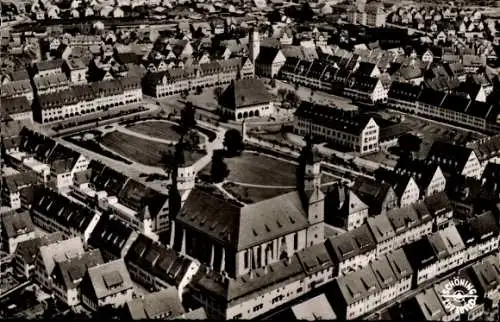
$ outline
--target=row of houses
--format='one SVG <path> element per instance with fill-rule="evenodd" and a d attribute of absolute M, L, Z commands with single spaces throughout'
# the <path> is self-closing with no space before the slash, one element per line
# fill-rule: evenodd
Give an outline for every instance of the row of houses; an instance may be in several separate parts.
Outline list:
<path fill-rule="evenodd" d="M 456 94 L 450 94 L 406 83 L 397 82 L 393 82 L 389 90 L 387 104 L 391 108 L 426 117 L 441 120 L 479 130 L 495 133 L 500 129 L 500 114 L 499 104 L 483 102 Z"/>
<path fill-rule="evenodd" d="M 127 104 L 136 103 L 142 101 L 142 90 L 140 80 L 136 78 L 122 78 L 99 82 L 89 85 L 77 85 L 73 87 L 53 93 L 40 95 L 36 97 L 33 107 L 33 116 L 34 120 L 40 123 L 47 123 L 77 117 L 83 115 L 104 111 Z"/>
<path fill-rule="evenodd" d="M 218 60 L 208 63 L 181 68 L 169 69 L 165 71 L 149 73 L 145 76 L 143 83 L 144 93 L 158 98 L 165 97 L 200 88 L 227 85 L 233 80 L 240 78 L 252 78 L 254 75 L 254 66 L 249 59 L 233 58 L 225 60 Z"/>
<path fill-rule="evenodd" d="M 498 308 L 498 286 L 500 282 L 500 278 L 497 273 L 500 272 L 499 261 L 500 257 L 499 253 L 487 256 L 471 266 L 460 270 L 452 276 L 432 286 L 425 289 L 409 299 L 381 313 L 380 316 L 384 318 L 400 319 L 415 318 L 426 320 L 453 321 L 456 320 L 474 320 L 481 319 L 486 311 L 491 311 Z M 446 296 L 457 284 L 461 285 L 470 292 L 478 296 L 467 305 L 467 310 L 461 310 L 450 304 L 449 300 Z"/>

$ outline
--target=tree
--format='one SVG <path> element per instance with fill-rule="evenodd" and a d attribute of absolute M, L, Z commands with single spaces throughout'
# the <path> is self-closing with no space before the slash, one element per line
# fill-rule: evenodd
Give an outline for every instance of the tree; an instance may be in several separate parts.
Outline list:
<path fill-rule="evenodd" d="M 223 92 L 223 91 L 222 87 L 215 87 L 213 91 L 213 94 L 216 99 L 219 100 Z"/>
<path fill-rule="evenodd" d="M 398 144 L 401 149 L 402 150 L 408 152 L 416 152 L 420 150 L 420 146 L 422 142 L 422 140 L 418 137 L 414 135 L 410 134 L 405 134 L 401 136 L 400 136 L 398 140 Z"/>
<path fill-rule="evenodd" d="M 269 22 L 281 22 L 281 15 L 279 11 L 280 10 L 273 10 L 272 12 L 267 15 Z"/>
<path fill-rule="evenodd" d="M 195 109 L 192 103 L 191 102 L 187 102 L 184 108 L 181 112 L 181 117 L 180 124 L 182 129 L 184 133 L 186 133 L 192 128 L 196 125 L 195 114 Z"/>
<path fill-rule="evenodd" d="M 286 89 L 285 89 L 282 88 L 278 89 L 277 93 L 278 97 L 282 100 L 284 100 L 288 92 Z"/>
<path fill-rule="evenodd" d="M 309 3 L 310 2 L 305 2 L 300 11 L 299 19 L 303 21 L 310 21 L 314 17 L 314 13 Z"/>
<path fill-rule="evenodd" d="M 226 150 L 228 155 L 231 156 L 240 155 L 244 148 L 243 139 L 241 134 L 238 130 L 234 129 L 229 129 L 225 134 L 223 144 Z"/>
<path fill-rule="evenodd" d="M 276 81 L 273 77 L 273 79 L 271 79 L 270 84 L 271 88 L 275 88 L 276 86 Z"/>
<path fill-rule="evenodd" d="M 195 94 L 198 95 L 202 94 L 203 90 L 201 87 L 202 86 L 198 86 L 196 89 L 196 90 Z"/>
<path fill-rule="evenodd" d="M 286 101 L 290 103 L 291 107 L 295 108 L 296 107 L 300 104 L 300 99 L 296 93 L 292 92 L 288 92 L 285 98 Z"/>
<path fill-rule="evenodd" d="M 227 166 L 223 160 L 222 154 L 219 152 L 214 152 L 214 154 L 212 158 L 211 175 L 212 181 L 215 183 L 219 183 L 223 181 L 227 176 L 229 174 L 229 170 Z"/>

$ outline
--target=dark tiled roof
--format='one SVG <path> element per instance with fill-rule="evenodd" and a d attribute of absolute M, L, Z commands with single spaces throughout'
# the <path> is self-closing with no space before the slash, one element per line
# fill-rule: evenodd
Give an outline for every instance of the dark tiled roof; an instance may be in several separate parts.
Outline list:
<path fill-rule="evenodd" d="M 13 211 L 3 214 L 1 218 L 2 222 L 3 232 L 7 238 L 15 238 L 21 235 L 29 233 L 34 232 L 35 228 L 31 219 L 30 215 L 28 211 L 18 212 Z"/>
<path fill-rule="evenodd" d="M 64 60 L 62 59 L 53 59 L 55 60 L 43 61 L 36 63 L 36 69 L 39 71 L 43 71 L 54 70 L 62 67 Z"/>
<path fill-rule="evenodd" d="M 272 64 L 274 60 L 280 51 L 280 49 L 271 47 L 261 47 L 260 50 L 259 55 L 256 60 L 257 65 L 258 64 L 268 64 L 266 65 Z"/>
<path fill-rule="evenodd" d="M 3 118 L 13 114 L 23 113 L 31 111 L 31 105 L 25 96 L 19 96 L 21 97 L 9 98 L 8 99 L 2 98 L 0 101 L 0 116 Z"/>
<path fill-rule="evenodd" d="M 221 98 L 221 103 L 226 107 L 235 110 L 239 108 L 263 104 L 268 104 L 271 100 L 271 96 L 268 92 L 262 80 L 256 79 L 241 79 L 233 82 L 230 85 L 223 94 Z"/>
<path fill-rule="evenodd" d="M 29 265 L 34 263 L 38 252 L 39 247 L 44 246 L 55 243 L 59 241 L 62 241 L 64 237 L 62 232 L 53 232 L 55 233 L 48 234 L 42 237 L 37 237 L 37 238 L 24 241 L 21 241 L 18 245 L 16 249 L 16 255 L 20 256 L 24 260 L 24 264 L 25 263 Z"/>
<path fill-rule="evenodd" d="M 132 244 L 125 258 L 127 263 L 133 263 L 138 266 L 154 275 L 172 285 L 178 286 L 181 280 L 184 276 L 192 260 L 182 256 L 175 251 L 156 242 L 141 233 Z"/>
<path fill-rule="evenodd" d="M 141 216 L 148 216 L 144 212 L 148 211 L 150 216 L 155 217 L 159 214 L 169 197 L 157 191 L 147 187 L 143 184 L 137 181 L 130 179 L 121 189 L 117 196 L 120 203 L 141 214 Z"/>
<path fill-rule="evenodd" d="M 436 261 L 436 258 L 433 247 L 427 238 L 423 238 L 410 244 L 404 245 L 403 249 L 414 272 L 415 272 L 431 264 Z"/>
<path fill-rule="evenodd" d="M 451 173 L 461 172 L 466 164 L 473 150 L 468 148 L 443 142 L 435 141 L 432 146 L 428 153 L 426 160 L 429 163 L 435 163 L 439 164 L 444 172 Z"/>
<path fill-rule="evenodd" d="M 462 96 L 458 95 L 450 94 L 446 96 L 446 97 L 443 101 L 440 107 L 443 108 L 450 110 L 457 111 L 455 112 L 465 113 L 468 107 L 471 102 L 471 100 Z"/>
<path fill-rule="evenodd" d="M 418 99 L 418 102 L 434 106 L 441 106 L 442 102 L 444 101 L 445 97 L 447 94 L 443 92 L 433 90 L 433 89 L 428 88 L 424 88 L 421 93 Z"/>
<path fill-rule="evenodd" d="M 263 242 L 303 228 L 307 226 L 306 217 L 299 194 L 295 191 L 243 207 L 238 206 L 197 189 L 193 189 L 190 194 L 181 212 L 175 219 L 186 225 L 204 233 L 214 239 L 238 250 L 244 249 Z"/>
<path fill-rule="evenodd" d="M 34 201 L 31 210 L 32 212 L 54 220 L 64 227 L 73 229 L 81 233 L 84 233 L 94 216 L 94 212 L 90 209 L 80 204 L 75 203 L 68 199 L 64 196 L 45 188 L 39 188 L 35 193 Z"/>
<path fill-rule="evenodd" d="M 324 105 L 315 104 L 307 101 L 302 101 L 295 114 L 297 117 L 307 119 L 318 125 L 322 125 L 335 130 L 352 134 L 359 135 L 367 125 L 371 118 L 369 116 L 361 115 L 355 112 L 347 112 L 340 109 Z"/>
<path fill-rule="evenodd" d="M 393 82 L 388 92 L 388 97 L 391 98 L 411 102 L 416 102 L 422 90 L 420 86 L 413 85 L 409 83 L 397 82 Z"/>
<path fill-rule="evenodd" d="M 105 250 L 118 258 L 121 256 L 121 252 L 126 243 L 134 232 L 133 229 L 125 224 L 120 220 L 111 216 L 101 215 L 100 219 L 90 236 L 88 243 L 94 247 Z"/>
<path fill-rule="evenodd" d="M 104 262 L 99 249 L 86 252 L 76 257 L 65 259 L 67 260 L 56 262 L 56 264 L 53 273 L 55 282 L 63 286 L 67 291 L 78 287 L 88 268 L 104 263 Z"/>
<path fill-rule="evenodd" d="M 367 223 L 355 229 L 330 238 L 327 240 L 326 244 L 331 254 L 332 258 L 335 258 L 338 262 L 342 262 L 354 257 L 372 250 L 376 247 L 376 243 L 369 229 Z"/>

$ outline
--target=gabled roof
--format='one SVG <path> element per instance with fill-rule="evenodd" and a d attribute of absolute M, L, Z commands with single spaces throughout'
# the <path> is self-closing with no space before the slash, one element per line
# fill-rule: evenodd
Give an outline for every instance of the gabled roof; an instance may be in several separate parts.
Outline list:
<path fill-rule="evenodd" d="M 419 270 L 435 262 L 436 260 L 436 256 L 432 245 L 427 238 L 423 238 L 410 244 L 404 245 L 403 249 L 408 260 L 414 272 Z"/>
<path fill-rule="evenodd" d="M 0 103 L 0 116 L 2 119 L 10 115 L 24 113 L 31 111 L 31 105 L 25 96 L 18 96 L 20 97 L 8 98 L 1 98 Z"/>
<path fill-rule="evenodd" d="M 119 258 L 123 249 L 128 241 L 134 233 L 133 229 L 122 221 L 112 216 L 101 215 L 100 219 L 90 236 L 88 243 L 94 247 L 104 250 Z"/>
<path fill-rule="evenodd" d="M 31 217 L 28 211 L 19 212 L 15 211 L 11 211 L 13 212 L 4 213 L 1 217 L 3 232 L 8 239 L 17 237 L 21 235 L 27 234 L 35 231 L 35 227 L 32 222 Z"/>
<path fill-rule="evenodd" d="M 381 287 L 372 269 L 371 265 L 368 265 L 363 268 L 344 276 L 339 277 L 336 281 L 340 290 L 344 302 L 349 305 L 363 300 L 371 295 L 380 291 Z"/>
<path fill-rule="evenodd" d="M 119 259 L 114 261 L 113 261 L 88 268 L 88 274 L 86 276 L 90 282 L 95 297 L 99 300 L 118 293 L 123 292 L 134 287 L 128 271 L 123 259 Z"/>
<path fill-rule="evenodd" d="M 291 310 L 297 320 L 336 320 L 337 316 L 334 311 L 330 303 L 324 293 L 310 299 L 304 301 L 291 307 Z"/>
<path fill-rule="evenodd" d="M 63 240 L 63 232 L 53 232 L 55 233 L 48 234 L 42 237 L 37 237 L 37 238 L 19 242 L 15 251 L 16 256 L 20 256 L 26 265 L 30 265 L 34 263 L 38 252 L 40 247 L 52 244 L 59 242 Z"/>
<path fill-rule="evenodd" d="M 62 226 L 68 229 L 76 231 L 83 234 L 88 227 L 95 215 L 94 211 L 79 203 L 75 203 L 66 197 L 46 188 L 41 187 L 35 191 L 34 201 L 33 201 L 31 210 L 35 215 L 44 216 L 55 221 Z"/>
<path fill-rule="evenodd" d="M 202 232 L 208 236 L 237 250 L 241 250 L 272 239 L 290 232 L 296 231 L 307 227 L 306 215 L 302 205 L 299 193 L 295 191 L 280 195 L 276 197 L 242 207 L 235 205 L 227 200 L 223 200 L 199 189 L 193 189 L 190 194 L 180 214 L 176 215 L 176 221 Z"/>
<path fill-rule="evenodd" d="M 363 224 L 363 225 L 355 229 L 335 236 L 328 239 L 326 243 L 332 257 L 336 259 L 338 262 L 342 262 L 359 255 L 375 249 L 376 243 L 369 229 L 367 224 Z"/>
<path fill-rule="evenodd" d="M 413 85 L 409 83 L 399 82 L 392 82 L 391 86 L 388 92 L 388 96 L 389 98 L 401 100 L 411 102 L 416 102 L 422 90 L 420 86 Z"/>
<path fill-rule="evenodd" d="M 154 218 L 160 213 L 168 198 L 168 196 L 146 186 L 143 184 L 130 178 L 119 192 L 117 196 L 120 203 L 139 213 L 140 216 L 146 216 L 145 212 L 147 207 L 148 214 Z"/>
<path fill-rule="evenodd" d="M 96 249 L 97 250 L 91 250 L 75 257 L 56 262 L 53 274 L 54 281 L 63 286 L 67 290 L 75 289 L 80 283 L 88 268 L 104 263 L 100 250 Z"/>
<path fill-rule="evenodd" d="M 325 105 L 321 105 L 306 101 L 302 101 L 295 114 L 297 117 L 311 120 L 313 124 L 326 126 L 326 127 L 351 134 L 358 135 L 364 130 L 368 123 L 372 118 L 369 116 L 350 111 L 345 111 L 338 108 Z"/>
<path fill-rule="evenodd" d="M 464 168 L 473 150 L 462 146 L 454 145 L 449 143 L 436 141 L 433 144 L 427 155 L 426 162 L 431 163 L 435 163 L 439 164 L 444 172 L 451 173 L 461 172 Z"/>
<path fill-rule="evenodd" d="M 368 227 L 373 235 L 376 242 L 380 243 L 391 238 L 395 236 L 395 232 L 386 214 L 380 214 L 373 217 L 369 217 L 367 220 Z"/>
<path fill-rule="evenodd" d="M 172 249 L 166 247 L 161 244 L 156 242 L 141 233 L 131 245 L 130 249 L 125 257 L 127 264 L 131 262 L 161 279 L 172 285 L 178 286 L 181 281 L 184 277 L 187 271 L 189 266 L 192 262 L 191 260 L 181 255 Z"/>
<path fill-rule="evenodd" d="M 256 63 L 259 64 L 264 64 L 268 65 L 273 63 L 276 57 L 280 52 L 280 48 L 266 47 L 261 47 L 260 50 L 258 57 L 256 59 Z"/>
<path fill-rule="evenodd" d="M 271 96 L 267 90 L 262 80 L 258 79 L 240 79 L 232 82 L 224 92 L 220 99 L 221 104 L 230 109 L 237 110 L 238 108 L 249 107 L 262 104 L 268 104 L 271 100 Z"/>
<path fill-rule="evenodd" d="M 84 249 L 82 240 L 78 237 L 73 237 L 75 238 L 61 240 L 57 240 L 54 242 L 46 244 L 42 244 L 39 248 L 39 255 L 44 265 L 43 269 L 44 269 L 49 276 L 52 274 L 54 268 L 57 261 L 62 261 L 71 258 L 76 257 L 84 253 Z"/>
<path fill-rule="evenodd" d="M 157 292 L 147 294 L 143 297 L 134 299 L 126 304 L 130 315 L 133 320 L 164 318 L 170 319 L 171 318 L 175 318 L 185 313 L 185 311 L 179 298 L 178 291 L 174 286 Z"/>

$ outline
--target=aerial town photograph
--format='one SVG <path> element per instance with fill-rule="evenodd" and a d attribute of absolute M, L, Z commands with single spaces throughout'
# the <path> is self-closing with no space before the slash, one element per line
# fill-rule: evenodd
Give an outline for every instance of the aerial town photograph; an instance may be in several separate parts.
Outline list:
<path fill-rule="evenodd" d="M 0 319 L 119 320 L 163 319 L 210 320 L 252 319 L 284 320 L 500 321 L 500 1 L 479 0 L 1 0 L 0 195 Z"/>

